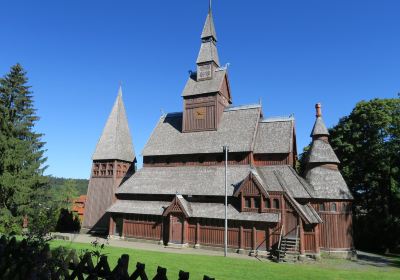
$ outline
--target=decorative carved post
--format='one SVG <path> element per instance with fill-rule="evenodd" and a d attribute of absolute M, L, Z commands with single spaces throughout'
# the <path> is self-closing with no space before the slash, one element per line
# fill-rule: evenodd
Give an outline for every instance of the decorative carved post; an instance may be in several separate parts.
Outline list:
<path fill-rule="evenodd" d="M 244 226 L 240 225 L 239 230 L 239 252 L 242 252 L 244 249 L 244 238 L 243 227 Z"/>
<path fill-rule="evenodd" d="M 109 223 L 109 236 L 113 236 L 114 234 L 114 228 L 115 224 L 113 220 L 113 218 L 110 214 Z"/>
<path fill-rule="evenodd" d="M 320 254 L 320 226 L 319 224 L 315 226 L 314 235 L 315 233 L 315 250 L 316 254 Z"/>
<path fill-rule="evenodd" d="M 305 246 L 304 242 L 305 242 L 304 232 L 303 223 L 300 217 L 298 219 L 299 223 L 300 235 L 300 255 L 303 256 L 305 255 Z"/>
<path fill-rule="evenodd" d="M 187 242 L 187 224 L 188 224 L 185 218 L 183 216 L 182 220 L 183 218 L 182 231 L 182 244 L 186 244 Z"/>
<path fill-rule="evenodd" d="M 252 232 L 252 250 L 255 251 L 256 249 L 256 229 L 253 225 Z"/>
<path fill-rule="evenodd" d="M 200 226 L 199 222 L 196 222 L 196 237 L 195 244 L 195 248 L 199 248 L 200 246 Z"/>

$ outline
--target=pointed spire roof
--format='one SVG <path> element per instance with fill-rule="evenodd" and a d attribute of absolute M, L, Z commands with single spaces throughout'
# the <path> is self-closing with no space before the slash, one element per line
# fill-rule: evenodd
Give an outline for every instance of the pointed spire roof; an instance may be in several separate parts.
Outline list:
<path fill-rule="evenodd" d="M 202 41 L 203 40 L 207 40 L 211 38 L 216 42 L 217 41 L 217 37 L 214 24 L 212 13 L 211 5 L 211 1 L 210 0 L 209 10 L 206 19 L 201 36 Z"/>
<path fill-rule="evenodd" d="M 329 136 L 329 133 L 324 122 L 322 118 L 321 105 L 322 104 L 318 103 L 315 105 L 316 111 L 316 120 L 315 122 L 310 136 L 312 137 L 317 136 Z"/>
<path fill-rule="evenodd" d="M 114 159 L 127 161 L 131 162 L 135 161 L 135 154 L 133 146 L 124 104 L 122 97 L 122 87 L 120 86 L 118 91 L 118 95 L 116 99 L 101 136 L 98 142 L 94 153 L 92 157 L 93 160 L 107 160 Z"/>
<path fill-rule="evenodd" d="M 201 46 L 196 63 L 199 64 L 214 61 L 218 66 L 220 65 L 219 60 L 218 54 L 216 46 L 217 38 L 213 19 L 211 7 L 211 2 L 210 0 L 209 9 L 203 29 L 201 36 L 202 42 Z"/>

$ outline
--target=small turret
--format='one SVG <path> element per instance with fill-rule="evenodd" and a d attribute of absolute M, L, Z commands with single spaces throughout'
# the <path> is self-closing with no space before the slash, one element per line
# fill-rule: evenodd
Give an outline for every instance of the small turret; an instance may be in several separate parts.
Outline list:
<path fill-rule="evenodd" d="M 329 133 L 322 118 L 321 104 L 318 102 L 315 106 L 316 110 L 316 119 L 311 133 L 312 141 L 311 147 L 307 155 L 307 159 L 305 176 L 307 180 L 314 188 L 316 198 L 337 199 L 352 199 L 352 196 L 339 170 L 338 166 L 340 162 L 329 143 Z"/>

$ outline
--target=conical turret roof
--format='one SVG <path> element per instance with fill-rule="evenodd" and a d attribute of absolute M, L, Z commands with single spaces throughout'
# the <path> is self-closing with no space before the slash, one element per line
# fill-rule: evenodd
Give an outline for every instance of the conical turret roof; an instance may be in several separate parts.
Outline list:
<path fill-rule="evenodd" d="M 206 19 L 201 36 L 201 39 L 206 40 L 210 38 L 213 38 L 214 41 L 217 41 L 217 37 L 216 33 L 213 19 L 212 12 L 211 8 L 209 8 L 209 11 L 207 15 Z"/>
<path fill-rule="evenodd" d="M 306 180 L 314 187 L 314 197 L 326 199 L 351 199 L 353 198 L 337 166 L 340 162 L 328 141 L 329 133 L 323 121 L 321 111 L 321 106 L 318 102 L 316 105 L 316 120 L 311 135 L 313 139 L 310 149 L 307 156 L 307 166 L 305 176 Z M 336 167 L 332 167 L 332 165 L 336 165 Z"/>
<path fill-rule="evenodd" d="M 94 153 L 92 157 L 93 160 L 108 160 L 112 159 L 133 162 L 135 159 L 135 154 L 125 109 L 122 97 L 122 89 L 120 85 L 118 94 L 101 136 L 98 142 Z"/>

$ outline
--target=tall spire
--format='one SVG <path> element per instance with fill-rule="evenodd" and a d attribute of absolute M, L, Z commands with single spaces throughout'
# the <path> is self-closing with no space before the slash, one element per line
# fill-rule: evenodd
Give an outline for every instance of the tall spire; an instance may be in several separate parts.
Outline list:
<path fill-rule="evenodd" d="M 206 78 L 207 79 L 212 77 L 212 73 L 215 68 L 220 66 L 217 48 L 216 45 L 217 41 L 217 37 L 214 24 L 212 13 L 211 4 L 211 0 L 209 3 L 209 8 L 205 23 L 201 35 L 201 41 L 202 41 L 200 50 L 196 62 L 198 66 L 198 74 L 202 73 L 201 77 L 199 76 L 200 79 Z M 208 75 L 204 75 L 205 72 Z"/>
<path fill-rule="evenodd" d="M 132 162 L 136 159 L 129 128 L 124 104 L 122 98 L 122 85 L 119 86 L 118 94 L 111 112 L 109 116 L 92 158 L 94 160 L 108 160 L 112 159 Z"/>
<path fill-rule="evenodd" d="M 201 36 L 202 41 L 211 39 L 214 40 L 215 42 L 217 41 L 217 37 L 214 24 L 212 13 L 211 4 L 211 0 L 209 2 L 209 8 L 205 23 L 203 29 Z"/>

